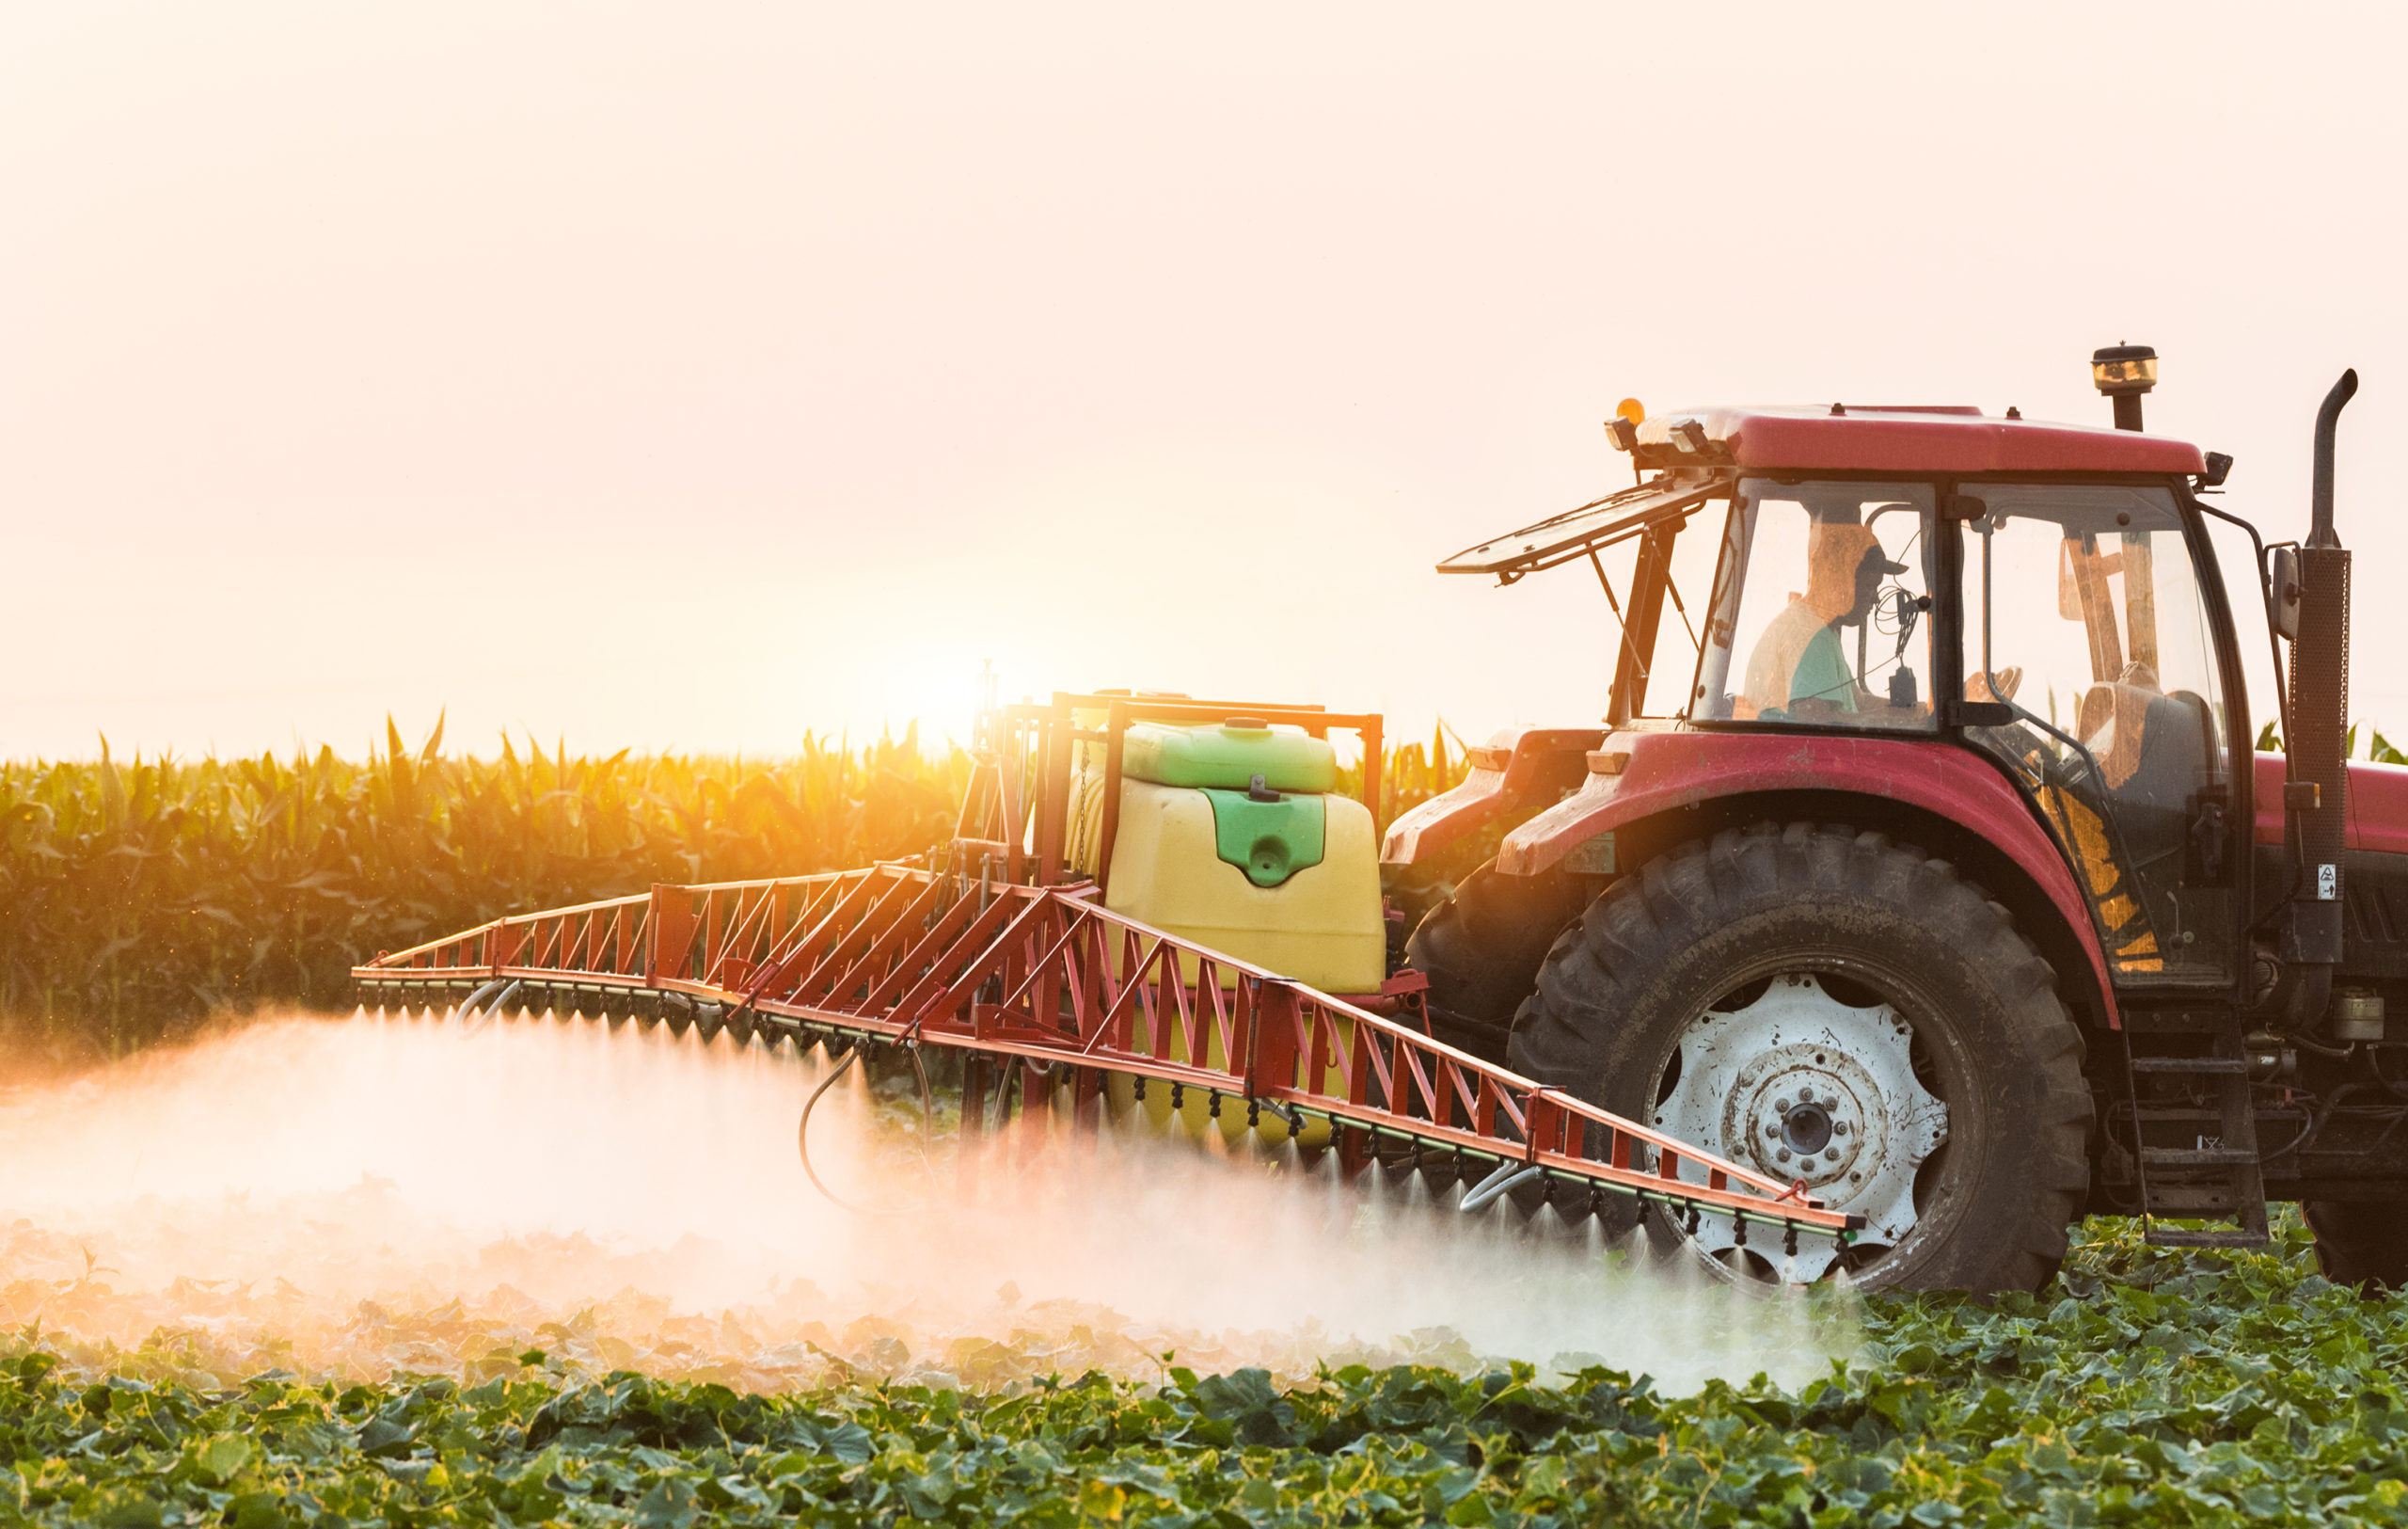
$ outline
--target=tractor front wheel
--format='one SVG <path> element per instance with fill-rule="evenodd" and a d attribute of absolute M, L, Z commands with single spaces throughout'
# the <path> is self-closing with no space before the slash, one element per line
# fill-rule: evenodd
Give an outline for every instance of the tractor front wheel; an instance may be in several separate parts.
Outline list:
<path fill-rule="evenodd" d="M 1531 993 L 1542 962 L 1558 935 L 1577 916 L 1587 897 L 1581 884 L 1560 876 L 1523 877 L 1499 874 L 1493 859 L 1474 869 L 1415 929 L 1407 944 L 1407 964 L 1429 978 L 1428 1003 L 1444 1039 L 1481 1055 L 1502 1058 L 1517 1009 Z"/>
<path fill-rule="evenodd" d="M 1811 1194 L 1868 1222 L 1850 1247 L 1807 1237 L 1796 1252 L 1738 1235 L 1726 1218 L 1706 1216 L 1690 1231 L 1651 1207 L 1648 1231 L 1659 1249 L 1733 1280 L 1811 1280 L 1844 1270 L 1861 1286 L 2035 1290 L 2055 1271 L 2085 1197 L 2091 1102 L 2082 1075 L 2083 1037 L 2053 991 L 2054 977 L 2000 905 L 1960 880 L 1951 865 L 1872 833 L 1796 823 L 1724 832 L 1656 859 L 1600 896 L 1551 949 L 1516 1022 L 1511 1055 L 1517 1071 L 1784 1182 L 1803 1180 Z"/>

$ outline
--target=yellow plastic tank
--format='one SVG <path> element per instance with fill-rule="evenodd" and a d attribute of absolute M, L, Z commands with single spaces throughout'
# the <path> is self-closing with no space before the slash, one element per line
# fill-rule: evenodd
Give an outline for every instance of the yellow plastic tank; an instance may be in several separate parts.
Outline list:
<path fill-rule="evenodd" d="M 1386 937 L 1374 827 L 1364 804 L 1327 789 L 1336 773 L 1326 742 L 1290 729 L 1226 726 L 1174 729 L 1132 727 L 1104 906 L 1141 922 L 1335 995 L 1378 993 L 1386 975 Z M 1101 743 L 1084 743 L 1074 760 L 1067 849 L 1071 867 L 1094 874 L 1101 847 L 1104 752 Z M 1206 1091 L 1190 1091 L 1180 1111 L 1190 1133 L 1203 1135 L 1211 1116 Z M 1221 1116 L 1222 1136 L 1232 1141 L 1245 1131 L 1244 1101 L 1229 1097 Z M 1144 1107 L 1159 1124 L 1171 1115 L 1167 1085 L 1150 1087 Z M 1106 1083 L 1118 1111 L 1133 1104 L 1131 1078 L 1116 1075 Z M 1316 1118 L 1306 1125 L 1305 1145 L 1320 1145 L 1329 1137 L 1326 1123 Z M 1259 1123 L 1265 1139 L 1279 1141 L 1285 1130 L 1267 1111 Z M 1103 718 L 1081 716 L 1081 726 L 1101 726 Z M 1227 1060 L 1216 1054 L 1196 1059 L 1216 1066 Z"/>
<path fill-rule="evenodd" d="M 1105 907 L 1332 994 L 1377 993 L 1386 977 L 1386 938 L 1376 842 L 1370 812 L 1362 804 L 1326 789 L 1336 775 L 1328 743 L 1291 729 L 1228 725 L 1174 728 L 1140 725 L 1130 729 Z M 1066 849 L 1070 868 L 1095 875 L 1101 850 L 1105 749 L 1101 743 L 1082 743 L 1073 760 Z M 1081 725 L 1100 725 L 1102 718 L 1081 716 Z"/>
<path fill-rule="evenodd" d="M 1205 789 L 1125 779 L 1104 906 L 1108 909 L 1332 994 L 1378 993 L 1386 975 L 1386 945 L 1376 847 L 1370 812 L 1357 801 L 1331 794 L 1310 800 L 1323 815 L 1320 860 L 1292 870 L 1274 885 L 1259 885 L 1247 868 L 1224 859 L 1215 802 Z"/>

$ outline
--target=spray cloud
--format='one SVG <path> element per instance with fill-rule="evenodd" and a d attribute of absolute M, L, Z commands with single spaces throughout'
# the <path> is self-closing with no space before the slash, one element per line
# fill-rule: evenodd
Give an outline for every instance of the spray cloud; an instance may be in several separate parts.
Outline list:
<path fill-rule="evenodd" d="M 1198 1371 L 1256 1363 L 1292 1378 L 1326 1362 L 1608 1363 L 1684 1391 L 1712 1376 L 1804 1380 L 1853 1345 L 1845 1307 L 1753 1298 L 1624 1266 L 1574 1235 L 1529 1241 L 1507 1211 L 1464 1219 L 1426 1204 L 1416 1179 L 1372 1195 L 1206 1140 L 1006 1136 L 965 1175 L 945 1147 L 927 1155 L 883 1127 L 856 1068 L 813 1116 L 813 1162 L 861 1215 L 837 1208 L 812 1188 L 795 1155 L 796 1115 L 828 1059 L 577 1021 L 504 1020 L 469 1031 L 456 1020 L 361 1015 L 343 1022 L 289 1016 L 74 1080 L 18 1088 L 0 1107 L 0 1328 L 31 1325 L 83 1363 L 134 1363 L 225 1378 L 271 1366 L 367 1379 L 403 1371 L 475 1377 L 515 1367 L 531 1347 L 573 1369 L 630 1368 L 773 1390 L 866 1374 L 972 1386 L 1092 1368 L 1156 1379 L 1167 1355 Z"/>

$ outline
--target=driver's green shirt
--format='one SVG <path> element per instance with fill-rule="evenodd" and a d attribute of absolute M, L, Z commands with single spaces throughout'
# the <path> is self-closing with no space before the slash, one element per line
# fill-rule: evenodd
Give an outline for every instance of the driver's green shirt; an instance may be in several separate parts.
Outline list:
<path fill-rule="evenodd" d="M 1856 711 L 1856 677 L 1846 661 L 1837 625 L 1826 625 L 1818 629 L 1803 648 L 1793 670 L 1789 689 L 1789 703 L 1811 699 L 1826 701 L 1837 710 Z"/>

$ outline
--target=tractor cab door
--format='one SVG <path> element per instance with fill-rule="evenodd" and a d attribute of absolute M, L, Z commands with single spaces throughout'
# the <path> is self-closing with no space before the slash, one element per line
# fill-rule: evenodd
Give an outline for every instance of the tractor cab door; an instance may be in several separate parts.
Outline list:
<path fill-rule="evenodd" d="M 2230 982 L 2235 956 L 2227 808 L 2232 798 L 2226 713 L 2210 611 L 2172 491 L 2154 486 L 1968 484 L 1980 507 L 1963 559 L 1967 699 L 2010 703 L 2016 719 L 2004 726 L 1968 729 L 1968 736 L 2002 760 L 2055 832 L 2087 894 L 2118 986 Z"/>

